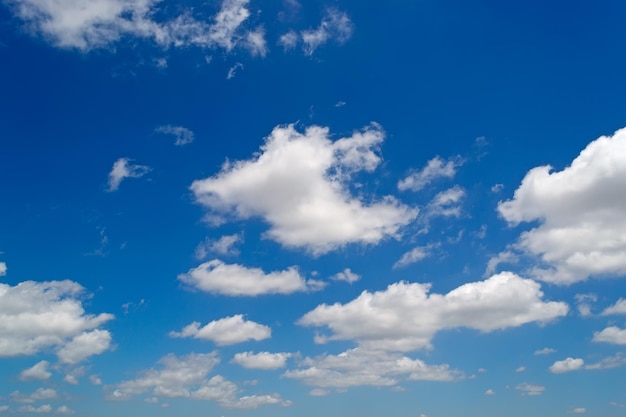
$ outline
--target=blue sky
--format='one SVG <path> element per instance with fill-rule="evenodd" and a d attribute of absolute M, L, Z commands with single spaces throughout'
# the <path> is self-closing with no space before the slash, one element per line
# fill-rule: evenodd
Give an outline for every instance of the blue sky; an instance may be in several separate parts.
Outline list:
<path fill-rule="evenodd" d="M 626 106 L 623 80 L 626 6 L 619 1 L 424 1 L 414 2 L 209 0 L 172 2 L 153 0 L 1 0 L 0 13 L 0 414 L 249 416 L 392 415 L 401 417 L 623 415 L 626 404 L 626 219 Z"/>

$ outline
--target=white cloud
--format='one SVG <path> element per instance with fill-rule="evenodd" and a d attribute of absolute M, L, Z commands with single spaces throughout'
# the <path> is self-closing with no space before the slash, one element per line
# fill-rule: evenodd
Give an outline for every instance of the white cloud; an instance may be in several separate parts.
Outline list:
<path fill-rule="evenodd" d="M 516 386 L 516 390 L 522 391 L 522 395 L 525 396 L 536 396 L 540 395 L 545 391 L 545 387 L 544 386 L 534 385 L 524 382 Z"/>
<path fill-rule="evenodd" d="M 299 35 L 294 31 L 292 30 L 280 36 L 278 42 L 279 45 L 283 46 L 284 51 L 288 51 L 294 49 L 297 45 L 299 41 Z"/>
<path fill-rule="evenodd" d="M 493 274 L 497 271 L 499 265 L 505 263 L 511 264 L 516 263 L 520 260 L 517 255 L 510 251 L 504 251 L 489 259 L 484 276 L 489 276 Z"/>
<path fill-rule="evenodd" d="M 26 395 L 22 394 L 18 391 L 13 391 L 10 395 L 11 400 L 18 403 L 23 403 L 30 404 L 39 401 L 49 400 L 56 399 L 58 396 L 56 390 L 49 388 L 39 388 L 30 395 Z"/>
<path fill-rule="evenodd" d="M 583 414 L 587 412 L 586 408 L 582 407 L 579 407 L 571 409 L 570 413 L 579 414 Z"/>
<path fill-rule="evenodd" d="M 324 389 L 318 388 L 316 388 L 309 391 L 309 395 L 318 397 L 325 396 L 329 394 L 329 391 Z"/>
<path fill-rule="evenodd" d="M 82 361 L 91 356 L 100 354 L 109 349 L 110 348 L 111 336 L 107 330 L 102 330 L 98 329 L 89 332 L 85 332 L 75 337 L 61 348 L 57 353 L 59 359 L 62 363 L 75 364 Z"/>
<path fill-rule="evenodd" d="M 585 369 L 590 370 L 597 370 L 612 369 L 624 366 L 626 365 L 626 359 L 620 351 L 616 355 L 603 358 L 603 359 L 596 363 L 587 365 L 586 364 Z"/>
<path fill-rule="evenodd" d="M 252 369 L 272 370 L 286 367 L 286 360 L 292 356 L 292 353 L 278 352 L 280 353 L 261 352 L 257 353 L 249 352 L 236 353 L 230 363 L 238 364 L 245 368 Z"/>
<path fill-rule="evenodd" d="M 626 329 L 621 329 L 615 326 L 611 326 L 606 328 L 599 332 L 595 332 L 592 340 L 595 342 L 602 342 L 621 345 L 626 345 Z"/>
<path fill-rule="evenodd" d="M 7 266 L 5 262 L 0 262 L 0 276 L 5 276 L 7 272 Z"/>
<path fill-rule="evenodd" d="M 267 294 L 290 294 L 296 292 L 319 290 L 322 285 L 319 281 L 311 280 L 305 280 L 294 265 L 285 270 L 266 273 L 261 268 L 250 268 L 237 264 L 228 264 L 216 259 L 204 263 L 184 274 L 180 274 L 178 279 L 187 284 L 203 291 L 217 294 L 233 296 L 255 296 Z"/>
<path fill-rule="evenodd" d="M 333 9 L 328 9 L 319 26 L 315 29 L 306 30 L 299 33 L 303 44 L 303 50 L 306 55 L 312 55 L 317 48 L 332 40 L 340 44 L 345 43 L 352 35 L 354 29 L 354 25 L 346 13 Z M 284 47 L 287 42 L 281 38 L 281 42 Z"/>
<path fill-rule="evenodd" d="M 110 314 L 89 315 L 85 313 L 80 300 L 84 293 L 84 288 L 71 280 L 42 282 L 26 281 L 14 286 L 0 283 L 0 342 L 0 357 L 5 357 L 34 354 L 44 349 L 55 347 L 62 349 L 68 344 L 70 339 L 97 328 L 114 317 Z"/>
<path fill-rule="evenodd" d="M 58 414 L 70 415 L 75 413 L 74 410 L 70 409 L 68 406 L 64 405 L 61 405 L 63 406 L 59 406 L 56 410 L 55 413 Z"/>
<path fill-rule="evenodd" d="M 216 253 L 222 255 L 238 255 L 239 251 L 235 246 L 243 241 L 243 234 L 232 234 L 223 236 L 216 240 L 214 240 L 207 238 L 196 247 L 195 254 L 196 259 L 201 260 L 205 259 L 209 253 Z"/>
<path fill-rule="evenodd" d="M 561 171 L 553 172 L 550 166 L 536 167 L 528 172 L 511 200 L 499 203 L 498 209 L 503 218 L 512 226 L 524 222 L 540 222 L 539 226 L 521 234 L 517 247 L 526 253 L 537 256 L 545 263 L 545 267 L 537 267 L 531 272 L 539 279 L 559 284 L 568 284 L 585 280 L 590 277 L 626 276 L 626 218 L 623 214 L 626 210 L 626 156 L 626 129 L 618 130 L 612 137 L 604 136 L 590 143 L 570 165 Z"/>
<path fill-rule="evenodd" d="M 238 71 L 239 70 L 244 68 L 243 64 L 238 62 L 229 69 L 226 79 L 229 80 L 235 77 Z"/>
<path fill-rule="evenodd" d="M 167 125 L 156 127 L 155 132 L 170 135 L 174 137 L 176 146 L 181 146 L 189 144 L 194 141 L 194 133 L 189 129 L 181 126 Z"/>
<path fill-rule="evenodd" d="M 597 296 L 592 293 L 587 294 L 576 294 L 575 297 L 579 314 L 583 317 L 589 317 L 593 314 L 592 311 L 592 303 L 597 301 Z"/>
<path fill-rule="evenodd" d="M 210 22 L 205 19 L 198 20 L 193 17 L 191 9 L 185 9 L 182 14 L 163 22 L 152 18 L 160 12 L 159 6 L 162 0 L 76 0 L 72 1 L 56 0 L 43 1 L 33 0 L 8 0 L 12 12 L 26 23 L 26 28 L 33 34 L 40 35 L 57 47 L 66 48 L 74 48 L 84 51 L 93 49 L 110 47 L 125 38 L 143 39 L 152 41 L 162 48 L 197 46 L 207 48 L 222 48 L 228 51 L 239 45 L 250 50 L 252 54 L 260 54 L 263 41 L 263 31 L 246 32 L 242 27 L 243 23 L 251 15 L 247 7 L 249 0 L 224 0 L 219 11 Z"/>
<path fill-rule="evenodd" d="M 554 362 L 549 368 L 550 372 L 555 373 L 564 373 L 581 369 L 584 365 L 584 360 L 580 358 L 573 358 L 569 357 L 563 360 Z"/>
<path fill-rule="evenodd" d="M 356 348 L 344 352 L 338 355 L 331 355 L 327 354 L 313 358 L 306 358 L 302 361 L 300 369 L 289 370 L 284 373 L 285 377 L 299 380 L 307 385 L 325 388 L 345 389 L 354 386 L 394 386 L 404 380 L 453 381 L 464 378 L 463 372 L 451 369 L 446 365 L 428 365 L 418 359 L 412 359 L 398 353 L 394 353 Z"/>
<path fill-rule="evenodd" d="M 53 410 L 50 404 L 45 404 L 38 407 L 35 407 L 31 405 L 23 406 L 18 409 L 19 412 L 32 413 L 49 413 Z"/>
<path fill-rule="evenodd" d="M 289 405 L 290 401 L 285 401 L 278 394 L 245 396 L 237 397 L 240 390 L 235 384 L 218 375 L 212 377 L 208 380 L 208 375 L 219 361 L 215 352 L 207 354 L 197 354 L 193 353 L 180 358 L 170 354 L 159 361 L 160 369 L 151 369 L 142 373 L 140 377 L 136 379 L 122 382 L 111 388 L 109 398 L 113 400 L 125 400 L 140 394 L 149 393 L 154 399 L 165 398 L 189 398 L 197 400 L 215 401 L 223 407 L 232 408 L 252 409 L 265 404 Z"/>
<path fill-rule="evenodd" d="M 484 395 L 490 396 L 495 395 L 495 391 L 493 389 L 489 389 L 485 391 Z"/>
<path fill-rule="evenodd" d="M 189 338 L 193 338 L 206 340 L 210 340 L 220 346 L 229 345 L 244 342 L 250 340 L 260 341 L 271 337 L 271 329 L 267 326 L 252 321 L 244 320 L 242 314 L 232 316 L 213 321 L 201 328 L 199 322 L 194 322 L 183 328 L 181 332 L 171 332 L 170 337 Z"/>
<path fill-rule="evenodd" d="M 96 375 L 90 375 L 89 378 L 90 382 L 94 385 L 102 385 L 102 381 L 100 377 Z"/>
<path fill-rule="evenodd" d="M 147 166 L 135 164 L 130 164 L 131 160 L 127 158 L 118 158 L 113 165 L 111 172 L 109 173 L 108 188 L 108 192 L 116 191 L 123 180 L 127 178 L 139 178 L 148 173 L 151 169 Z"/>
<path fill-rule="evenodd" d="M 607 315 L 626 314 L 626 299 L 622 298 L 621 298 L 613 305 L 608 307 L 603 311 L 601 315 L 605 316 Z"/>
<path fill-rule="evenodd" d="M 418 210 L 404 205 L 391 196 L 367 204 L 360 198 L 352 196 L 347 185 L 352 175 L 360 171 L 372 172 L 382 162 L 377 150 L 384 138 L 384 132 L 379 125 L 373 124 L 349 137 L 333 141 L 329 140 L 329 130 L 318 126 L 308 127 L 304 133 L 297 132 L 293 125 L 275 127 L 259 153 L 252 159 L 225 164 L 217 175 L 201 180 L 195 180 L 191 186 L 197 201 L 218 215 L 231 215 L 238 218 L 262 217 L 271 227 L 264 235 L 290 248 L 304 248 L 315 255 L 320 255 L 350 243 L 376 244 L 386 237 L 398 237 L 400 228 L 415 219 Z"/>
<path fill-rule="evenodd" d="M 4 412 L 9 410 L 9 406 L 3 405 L 1 406 L 0 407 L 0 412 Z"/>
<path fill-rule="evenodd" d="M 68 371 L 63 380 L 66 382 L 70 384 L 77 385 L 79 381 L 79 378 L 83 377 L 85 374 L 87 370 L 86 368 L 81 366 L 82 367 L 75 368 L 69 371 Z"/>
<path fill-rule="evenodd" d="M 265 33 L 264 28 L 260 27 L 252 31 L 247 32 L 245 43 L 247 48 L 253 56 L 258 56 L 265 57 L 268 51 L 267 43 L 265 39 Z"/>
<path fill-rule="evenodd" d="M 344 281 L 351 284 L 357 281 L 361 278 L 361 276 L 353 272 L 350 268 L 347 268 L 343 271 L 338 273 L 332 276 L 331 279 L 339 281 Z"/>
<path fill-rule="evenodd" d="M 431 250 L 434 245 L 428 245 L 426 246 L 418 246 L 407 252 L 402 255 L 401 257 L 393 266 L 394 269 L 403 267 L 420 261 L 426 258 L 431 255 Z"/>
<path fill-rule="evenodd" d="M 430 347 L 432 338 L 439 330 L 466 327 L 485 332 L 519 326 L 531 322 L 544 323 L 568 314 L 568 307 L 566 303 L 544 301 L 540 285 L 532 280 L 522 278 L 510 272 L 503 272 L 486 280 L 465 284 L 446 294 L 429 294 L 431 284 L 399 282 L 388 286 L 386 290 L 372 293 L 365 291 L 357 298 L 346 304 L 336 303 L 332 305 L 322 304 L 302 317 L 297 323 L 306 326 L 326 326 L 334 333 L 329 337 L 318 337 L 318 341 L 331 340 L 356 340 L 363 347 L 405 351 Z"/>
<path fill-rule="evenodd" d="M 398 182 L 398 189 L 401 191 L 411 190 L 412 191 L 419 191 L 421 190 L 434 181 L 441 178 L 452 179 L 455 175 L 457 170 L 463 163 L 462 159 L 459 156 L 445 160 L 438 156 L 437 156 L 432 159 L 420 170 L 412 173 L 404 179 Z"/>
<path fill-rule="evenodd" d="M 461 213 L 460 201 L 465 197 L 466 193 L 462 187 L 455 185 L 456 186 L 438 193 L 426 207 L 422 216 L 426 220 L 437 216 L 444 217 L 459 217 Z"/>
<path fill-rule="evenodd" d="M 42 360 L 30 368 L 24 370 L 20 373 L 18 377 L 21 381 L 36 380 L 46 380 L 50 378 L 52 374 L 48 371 L 49 365 L 49 361 Z"/>
<path fill-rule="evenodd" d="M 550 348 L 547 347 L 545 348 L 534 351 L 534 355 L 545 355 L 553 353 L 557 352 L 555 351 L 557 350 Z"/>
<path fill-rule="evenodd" d="M 525 366 L 521 366 L 517 368 L 516 368 L 515 372 L 520 373 L 526 371 L 526 367 Z"/>

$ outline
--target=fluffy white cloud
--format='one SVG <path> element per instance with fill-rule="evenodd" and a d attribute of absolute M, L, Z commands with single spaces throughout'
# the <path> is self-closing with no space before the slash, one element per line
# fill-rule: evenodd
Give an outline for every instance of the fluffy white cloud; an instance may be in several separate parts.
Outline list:
<path fill-rule="evenodd" d="M 126 400 L 135 395 L 149 393 L 152 402 L 161 398 L 188 398 L 199 400 L 215 401 L 225 408 L 256 408 L 261 405 L 270 404 L 290 405 L 288 401 L 283 400 L 278 394 L 245 396 L 237 397 L 240 390 L 235 384 L 218 375 L 208 378 L 208 374 L 220 362 L 215 352 L 207 354 L 197 354 L 193 353 L 180 358 L 170 354 L 159 361 L 160 369 L 152 369 L 145 371 L 143 375 L 133 380 L 121 382 L 111 389 L 109 398 L 113 400 Z"/>
<path fill-rule="evenodd" d="M 484 395 L 491 396 L 495 395 L 495 391 L 493 389 L 489 389 L 485 391 Z"/>
<path fill-rule="evenodd" d="M 319 26 L 315 29 L 305 30 L 300 33 L 300 37 L 302 41 L 305 55 L 312 55 L 317 48 L 332 40 L 342 44 L 346 42 L 351 36 L 354 29 L 354 25 L 346 13 L 333 9 L 328 9 Z M 288 46 L 294 46 L 298 39 L 294 39 L 293 32 L 289 32 L 280 38 L 280 43 L 287 49 Z"/>
<path fill-rule="evenodd" d="M 308 127 L 304 133 L 297 132 L 293 125 L 275 127 L 258 154 L 253 159 L 224 164 L 220 172 L 214 176 L 193 182 L 191 188 L 198 202 L 210 209 L 216 215 L 232 215 L 238 218 L 262 217 L 271 226 L 265 235 L 287 247 L 304 248 L 316 256 L 351 243 L 375 244 L 386 237 L 398 237 L 400 228 L 411 222 L 417 215 L 417 210 L 402 204 L 390 196 L 366 204 L 362 198 L 351 196 L 348 185 L 352 174 L 360 171 L 373 172 L 382 160 L 377 151 L 384 138 L 384 132 L 378 124 L 372 124 L 361 131 L 333 142 L 329 138 L 329 129 L 316 126 Z"/>
<path fill-rule="evenodd" d="M 599 332 L 595 332 L 592 340 L 595 342 L 602 342 L 621 345 L 626 345 L 626 329 L 621 329 L 615 326 L 611 326 L 606 328 Z"/>
<path fill-rule="evenodd" d="M 85 375 L 87 370 L 85 367 L 81 366 L 70 370 L 68 371 L 63 379 L 66 382 L 73 385 L 77 385 L 79 381 L 79 379 Z"/>
<path fill-rule="evenodd" d="M 622 298 L 620 298 L 615 304 L 606 308 L 602 313 L 603 316 L 610 315 L 622 314 L 626 314 L 626 299 Z"/>
<path fill-rule="evenodd" d="M 238 45 L 248 49 L 254 54 L 261 54 L 260 48 L 264 43 L 263 32 L 258 30 L 251 32 L 242 29 L 242 25 L 250 15 L 248 8 L 249 0 L 224 0 L 220 9 L 210 22 L 204 19 L 198 20 L 193 17 L 191 9 L 184 10 L 182 14 L 170 19 L 165 20 L 153 18 L 162 11 L 158 7 L 162 0 L 75 0 L 71 1 L 57 0 L 42 1 L 34 0 L 6 0 L 13 13 L 25 22 L 28 30 L 32 33 L 42 36 L 56 46 L 63 48 L 74 48 L 86 51 L 96 48 L 109 47 L 126 37 L 139 38 L 149 40 L 164 48 L 171 47 L 186 47 L 192 45 L 209 48 L 222 48 L 229 51 Z"/>
<path fill-rule="evenodd" d="M 285 270 L 266 273 L 259 268 L 250 268 L 237 264 L 228 264 L 216 259 L 204 263 L 184 274 L 180 274 L 178 279 L 185 283 L 203 291 L 217 294 L 233 296 L 256 296 L 266 294 L 288 294 L 301 291 L 319 290 L 323 285 L 320 281 L 313 280 L 305 280 L 300 274 L 296 267 L 292 266 Z"/>
<path fill-rule="evenodd" d="M 535 385 L 524 382 L 524 383 L 519 384 L 516 386 L 516 390 L 522 391 L 522 395 L 525 396 L 536 396 L 540 395 L 545 391 L 545 387 L 543 386 Z"/>
<path fill-rule="evenodd" d="M 234 344 L 252 340 L 260 341 L 271 337 L 271 329 L 267 326 L 252 321 L 244 320 L 243 315 L 239 314 L 234 316 L 228 317 L 213 321 L 201 328 L 199 322 L 194 322 L 186 326 L 179 332 L 170 332 L 170 337 L 189 338 L 193 338 L 206 340 L 210 340 L 221 346 Z"/>
<path fill-rule="evenodd" d="M 420 170 L 412 173 L 402 180 L 398 182 L 398 189 L 401 191 L 411 190 L 412 191 L 417 191 L 421 190 L 432 182 L 440 178 L 452 179 L 455 175 L 457 170 L 463 163 L 462 159 L 458 157 L 448 159 L 447 161 L 438 156 L 437 156 L 432 159 Z"/>
<path fill-rule="evenodd" d="M 194 133 L 189 129 L 181 126 L 167 125 L 156 127 L 155 132 L 164 134 L 171 135 L 175 138 L 175 146 L 181 146 L 186 145 L 192 143 L 194 139 Z"/>
<path fill-rule="evenodd" d="M 75 413 L 74 410 L 70 409 L 68 406 L 64 405 L 62 405 L 57 408 L 55 412 L 57 414 L 70 415 Z"/>
<path fill-rule="evenodd" d="M 111 336 L 107 330 L 102 330 L 98 329 L 89 332 L 85 332 L 75 337 L 61 348 L 57 353 L 59 359 L 62 363 L 75 364 L 91 356 L 100 354 L 110 348 Z"/>
<path fill-rule="evenodd" d="M 245 368 L 252 369 L 257 369 L 270 370 L 282 368 L 286 366 L 287 359 L 291 357 L 292 353 L 278 352 L 280 353 L 261 352 L 257 353 L 249 352 L 236 353 L 230 362 L 238 364 Z"/>
<path fill-rule="evenodd" d="M 209 253 L 217 253 L 221 255 L 239 255 L 239 250 L 234 246 L 244 241 L 243 240 L 243 234 L 232 234 L 223 236 L 216 240 L 214 240 L 207 238 L 196 247 L 195 254 L 196 259 L 201 260 L 205 259 Z"/>
<path fill-rule="evenodd" d="M 321 305 L 302 317 L 297 323 L 307 326 L 327 326 L 333 333 L 330 337 L 317 337 L 319 343 L 325 340 L 356 340 L 363 347 L 405 351 L 429 347 L 433 336 L 440 330 L 465 327 L 485 332 L 519 326 L 531 322 L 543 323 L 568 314 L 567 303 L 543 301 L 543 294 L 538 283 L 528 279 L 523 279 L 511 272 L 504 272 L 482 281 L 465 284 L 445 294 L 429 294 L 431 284 L 399 282 L 391 285 L 385 290 L 372 293 L 365 291 L 354 300 L 346 304 Z"/>
<path fill-rule="evenodd" d="M 40 401 L 56 399 L 58 396 L 56 390 L 49 388 L 39 388 L 30 395 L 26 395 L 22 394 L 18 391 L 13 391 L 10 395 L 11 400 L 15 402 L 22 403 L 28 403 L 28 404 Z"/>
<path fill-rule="evenodd" d="M 490 258 L 487 264 L 486 270 L 484 276 L 489 276 L 493 274 L 497 271 L 499 265 L 505 263 L 511 264 L 516 263 L 520 260 L 517 255 L 511 251 L 503 251 L 497 255 Z"/>
<path fill-rule="evenodd" d="M 434 245 L 429 245 L 425 246 L 420 246 L 416 247 L 409 251 L 403 254 L 401 257 L 393 266 L 394 269 L 403 267 L 420 261 L 426 258 L 431 255 L 431 250 Z"/>
<path fill-rule="evenodd" d="M 52 374 L 48 371 L 49 365 L 49 361 L 42 360 L 30 368 L 24 370 L 20 373 L 18 377 L 21 381 L 36 380 L 46 380 L 50 378 Z"/>
<path fill-rule="evenodd" d="M 464 377 L 463 373 L 450 369 L 448 365 L 428 365 L 418 359 L 412 359 L 402 354 L 356 348 L 344 352 L 338 355 L 330 355 L 326 354 L 316 358 L 306 358 L 302 361 L 300 369 L 289 370 L 284 373 L 285 377 L 299 380 L 308 385 L 326 388 L 343 389 L 354 386 L 393 386 L 404 380 L 453 381 Z"/>
<path fill-rule="evenodd" d="M 573 358 L 569 357 L 563 360 L 554 362 L 549 368 L 550 372 L 555 373 L 564 373 L 581 369 L 584 364 L 584 360 L 580 358 Z"/>
<path fill-rule="evenodd" d="M 75 282 L 66 280 L 43 282 L 26 281 L 14 286 L 0 283 L 0 357 L 24 355 L 30 355 L 47 348 L 56 347 L 63 349 L 73 338 L 98 327 L 114 317 L 110 314 L 89 315 L 85 313 L 80 300 L 84 293 L 84 288 Z"/>
<path fill-rule="evenodd" d="M 570 165 L 561 171 L 553 172 L 550 166 L 536 167 L 528 172 L 511 200 L 499 203 L 498 209 L 503 218 L 511 225 L 527 222 L 539 221 L 541 225 L 521 234 L 517 245 L 519 249 L 540 258 L 547 266 L 535 268 L 532 273 L 539 279 L 560 284 L 568 284 L 592 277 L 626 276 L 626 218 L 623 214 L 626 209 L 626 154 L 626 129 L 618 130 L 612 137 L 604 136 L 590 143 Z"/>
<path fill-rule="evenodd" d="M 149 167 L 144 165 L 132 164 L 130 159 L 126 158 L 120 158 L 115 161 L 109 175 L 108 186 L 109 184 L 108 192 L 116 191 L 123 180 L 127 178 L 140 178 L 150 171 Z"/>
<path fill-rule="evenodd" d="M 462 199 L 465 197 L 466 193 L 462 187 L 456 185 L 451 188 L 438 193 L 426 207 L 422 216 L 427 220 L 431 218 L 439 216 L 444 217 L 459 217 L 461 213 L 461 209 L 460 204 Z"/>
<path fill-rule="evenodd" d="M 351 284 L 357 281 L 361 278 L 361 276 L 353 272 L 350 268 L 347 268 L 343 271 L 338 273 L 332 276 L 331 279 L 339 281 L 343 281 L 347 282 Z"/>

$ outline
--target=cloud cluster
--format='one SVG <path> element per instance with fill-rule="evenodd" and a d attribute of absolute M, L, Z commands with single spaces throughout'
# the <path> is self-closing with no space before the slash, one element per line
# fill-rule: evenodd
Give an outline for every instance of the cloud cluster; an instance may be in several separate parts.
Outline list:
<path fill-rule="evenodd" d="M 450 369 L 449 365 L 428 365 L 418 359 L 412 359 L 401 354 L 381 351 L 374 351 L 360 348 L 356 348 L 344 352 L 338 355 L 330 355 L 326 354 L 315 358 L 305 358 L 300 365 L 300 369 L 289 370 L 284 373 L 285 377 L 299 380 L 307 385 L 325 388 L 343 389 L 354 386 L 393 386 L 402 381 L 411 380 L 444 381 L 455 381 L 464 377 L 462 372 Z"/>
<path fill-rule="evenodd" d="M 584 360 L 580 358 L 573 358 L 569 357 L 563 360 L 554 362 L 549 368 L 550 372 L 555 373 L 564 373 L 582 369 L 584 365 Z"/>
<path fill-rule="evenodd" d="M 201 328 L 199 322 L 194 322 L 186 326 L 179 332 L 170 332 L 170 337 L 185 338 L 192 338 L 212 341 L 220 346 L 235 344 L 250 340 L 260 341 L 271 337 L 271 329 L 264 325 L 244 319 L 242 314 L 232 316 L 213 321 Z"/>
<path fill-rule="evenodd" d="M 236 353 L 231 361 L 231 362 L 240 365 L 245 368 L 252 369 L 272 370 L 275 369 L 284 368 L 288 358 L 292 357 L 292 353 L 278 352 L 280 353 L 261 352 L 257 353 L 249 352 Z"/>
<path fill-rule="evenodd" d="M 97 328 L 113 318 L 111 314 L 104 313 L 97 315 L 86 314 L 82 306 L 81 299 L 85 292 L 83 287 L 71 280 L 42 282 L 26 281 L 13 286 L 0 283 L 0 357 L 5 357 L 34 354 L 45 349 L 55 348 L 61 361 L 67 363 L 77 363 L 92 355 L 98 354 L 109 348 L 111 337 L 109 332 Z M 24 376 L 45 375 L 46 364 L 39 363 Z"/>
<path fill-rule="evenodd" d="M 595 342 L 602 342 L 621 345 L 626 345 L 626 329 L 622 329 L 615 326 L 611 326 L 606 328 L 599 332 L 595 332 L 592 340 Z"/>
<path fill-rule="evenodd" d="M 571 165 L 560 171 L 554 172 L 550 166 L 536 167 L 528 172 L 511 200 L 499 203 L 498 208 L 500 214 L 510 225 L 538 221 L 541 225 L 521 234 L 517 245 L 520 250 L 540 258 L 547 266 L 535 268 L 531 273 L 539 279 L 560 284 L 568 284 L 594 277 L 626 276 L 626 218 L 623 214 L 626 208 L 626 129 L 616 131 L 612 137 L 603 136 L 590 143 L 573 161 Z"/>
<path fill-rule="evenodd" d="M 190 8 L 174 18 L 166 18 L 159 6 L 162 0 L 75 0 L 71 1 L 59 0 L 40 1 L 36 0 L 8 0 L 7 2 L 14 14 L 25 22 L 27 28 L 31 33 L 40 35 L 57 47 L 66 48 L 75 48 L 86 52 L 95 48 L 111 47 L 126 37 L 140 38 L 152 41 L 161 48 L 195 46 L 207 48 L 222 48 L 228 52 L 238 45 L 246 48 L 254 54 L 258 54 L 265 50 L 265 42 L 262 30 L 256 29 L 252 31 L 244 30 L 241 26 L 250 15 L 248 8 L 249 0 L 224 0 L 220 9 L 210 21 L 193 18 Z"/>
<path fill-rule="evenodd" d="M 50 365 L 48 361 L 42 360 L 30 368 L 24 370 L 17 376 L 21 381 L 36 380 L 46 380 L 50 378 L 52 374 L 48 371 L 49 365 Z"/>
<path fill-rule="evenodd" d="M 317 290 L 322 288 L 324 283 L 314 280 L 306 280 L 300 274 L 297 268 L 293 266 L 285 270 L 266 273 L 261 268 L 250 268 L 237 264 L 228 264 L 216 259 L 203 263 L 184 274 L 180 274 L 178 279 L 186 284 L 203 291 L 215 294 L 234 296 L 257 296 L 267 294 L 290 294 L 296 292 Z"/>
<path fill-rule="evenodd" d="M 348 183 L 353 175 L 360 171 L 373 172 L 382 160 L 377 151 L 384 138 L 384 132 L 379 125 L 373 124 L 349 137 L 331 141 L 328 129 L 316 126 L 308 127 L 304 133 L 298 132 L 293 125 L 276 127 L 267 138 L 259 153 L 249 160 L 225 163 L 220 172 L 214 176 L 193 182 L 191 188 L 198 202 L 209 209 L 216 215 L 232 216 L 242 219 L 261 217 L 271 226 L 265 235 L 286 247 L 303 248 L 315 255 L 320 255 L 350 243 L 376 244 L 386 237 L 397 237 L 401 228 L 416 218 L 418 210 L 402 204 L 390 196 L 367 203 L 362 198 L 351 195 Z"/>
<path fill-rule="evenodd" d="M 121 382 L 113 387 L 109 387 L 109 400 L 128 400 L 134 396 L 149 393 L 152 398 L 189 398 L 197 400 L 214 401 L 224 407 L 253 409 L 265 404 L 271 404 L 290 405 L 290 402 L 283 400 L 278 394 L 264 395 L 239 396 L 240 389 L 233 383 L 218 374 L 209 379 L 209 374 L 220 361 L 215 352 L 204 354 L 197 354 L 193 353 L 182 357 L 178 357 L 172 354 L 166 356 L 159 361 L 159 369 L 153 368 L 143 372 L 141 376 L 135 379 Z"/>
<path fill-rule="evenodd" d="M 544 323 L 566 315 L 568 311 L 567 303 L 543 301 L 543 294 L 538 283 L 528 279 L 524 279 L 510 272 L 504 272 L 482 281 L 465 284 L 445 294 L 429 294 L 430 284 L 399 282 L 391 285 L 385 290 L 372 293 L 365 291 L 357 298 L 347 304 L 320 305 L 302 317 L 297 323 L 306 326 L 327 326 L 332 332 L 331 336 L 317 338 L 318 342 L 329 340 L 356 340 L 362 348 L 406 351 L 430 347 L 433 336 L 440 330 L 464 327 L 486 332 L 518 326 L 533 322 Z"/>

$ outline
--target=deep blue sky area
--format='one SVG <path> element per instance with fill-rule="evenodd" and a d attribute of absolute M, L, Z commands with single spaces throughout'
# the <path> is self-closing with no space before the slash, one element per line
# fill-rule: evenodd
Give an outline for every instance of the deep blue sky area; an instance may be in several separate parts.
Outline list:
<path fill-rule="evenodd" d="M 300 416 L 497 417 L 589 415 L 601 417 L 622 416 L 626 407 L 626 216 L 626 77 L 625 4 L 619 1 L 466 1 L 218 0 L 173 2 L 166 0 L 0 0 L 0 414 L 74 414 L 78 416 Z"/>

